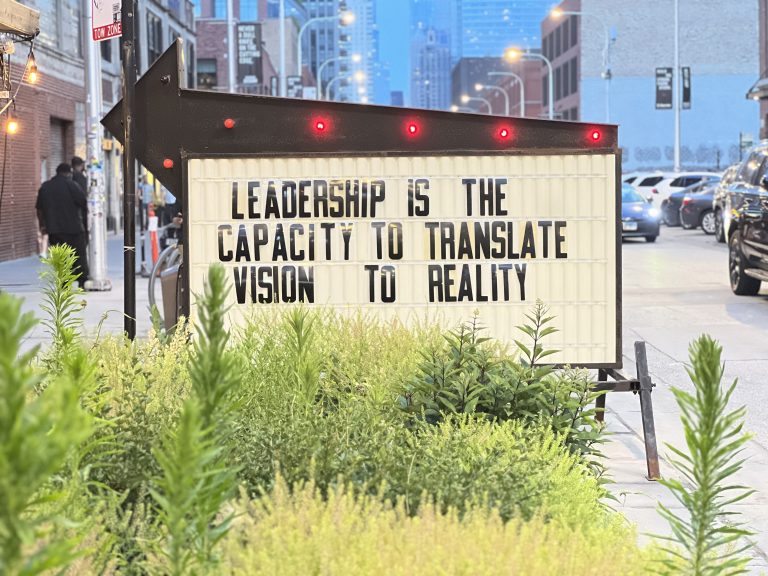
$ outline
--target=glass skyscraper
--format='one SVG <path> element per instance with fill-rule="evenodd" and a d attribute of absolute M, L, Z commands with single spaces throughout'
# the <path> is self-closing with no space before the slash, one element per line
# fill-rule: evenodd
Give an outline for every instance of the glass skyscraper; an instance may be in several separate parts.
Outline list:
<path fill-rule="evenodd" d="M 539 48 L 541 44 L 540 37 L 540 25 L 552 4 L 552 0 L 454 0 L 458 6 L 458 20 L 454 29 L 456 36 L 453 41 L 454 58 L 471 57 L 488 57 L 501 56 L 505 48 L 513 45 L 522 47 Z"/>

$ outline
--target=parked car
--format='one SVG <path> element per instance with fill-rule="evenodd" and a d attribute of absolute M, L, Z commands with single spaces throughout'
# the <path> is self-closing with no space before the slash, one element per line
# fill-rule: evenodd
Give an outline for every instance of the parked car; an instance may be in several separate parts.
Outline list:
<path fill-rule="evenodd" d="M 651 196 L 660 208 L 664 215 L 664 207 L 672 193 L 683 190 L 688 187 L 703 182 L 709 182 L 718 181 L 722 178 L 720 174 L 704 172 L 696 173 L 691 172 L 687 173 L 681 173 L 662 180 L 650 190 Z M 663 217 L 661 221 L 667 224 Z"/>
<path fill-rule="evenodd" d="M 655 242 L 660 232 L 659 218 L 661 213 L 655 207 L 629 184 L 622 184 L 622 237 L 644 237 L 647 242 Z"/>
<path fill-rule="evenodd" d="M 762 281 L 768 281 L 768 141 L 764 141 L 754 147 L 741 165 L 732 184 L 728 187 L 723 208 L 723 225 L 729 248 L 729 278 L 732 291 L 738 295 L 754 295 L 759 292 Z"/>
<path fill-rule="evenodd" d="M 695 186 L 695 190 L 686 189 L 679 212 L 680 221 L 683 228 L 688 229 L 693 229 L 699 227 L 708 235 L 714 234 L 716 230 L 715 221 L 715 215 L 713 209 L 713 198 L 716 185 L 710 182 L 706 182 Z"/>
<path fill-rule="evenodd" d="M 726 241 L 725 234 L 724 217 L 727 192 L 729 187 L 735 180 L 739 171 L 741 164 L 738 163 L 731 166 L 724 171 L 722 178 L 714 190 L 713 201 L 713 209 L 715 217 L 715 234 L 717 241 L 723 243 Z"/>
<path fill-rule="evenodd" d="M 702 192 L 713 187 L 714 183 L 708 180 L 699 182 L 679 191 L 672 193 L 661 208 L 662 214 L 662 221 L 669 226 L 680 226 L 681 224 L 685 227 L 690 225 L 690 220 L 686 223 L 681 222 L 681 210 L 684 204 L 684 199 L 689 196 Z M 692 227 L 698 226 L 698 223 Z"/>
<path fill-rule="evenodd" d="M 642 194 L 644 198 L 649 199 L 653 188 L 666 178 L 670 177 L 669 173 L 656 172 L 650 173 L 640 174 L 632 184 L 637 191 Z"/>

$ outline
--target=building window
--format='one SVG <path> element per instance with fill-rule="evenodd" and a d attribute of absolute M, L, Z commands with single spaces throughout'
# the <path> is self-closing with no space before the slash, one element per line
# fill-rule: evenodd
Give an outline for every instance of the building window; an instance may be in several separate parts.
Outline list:
<path fill-rule="evenodd" d="M 569 21 L 571 29 L 570 34 L 572 45 L 576 45 L 578 41 L 577 37 L 578 31 L 578 23 L 577 16 L 571 16 Z"/>
<path fill-rule="evenodd" d="M 555 77 L 554 75 L 555 81 L 554 87 L 555 97 L 554 95 L 555 101 L 560 100 L 562 96 L 562 86 L 561 77 L 562 67 L 557 67 L 554 72 L 555 72 Z"/>
<path fill-rule="evenodd" d="M 556 28 L 555 33 L 555 53 L 554 55 L 556 59 L 561 53 L 561 41 L 562 35 L 561 33 L 562 25 Z"/>
<path fill-rule="evenodd" d="M 162 53 L 163 42 L 162 39 L 162 21 L 156 16 L 148 11 L 147 14 L 147 44 L 148 66 L 152 65 Z"/>
<path fill-rule="evenodd" d="M 112 40 L 105 40 L 100 42 L 101 46 L 100 45 L 101 56 L 104 61 L 110 63 L 113 61 L 112 58 L 113 44 Z"/>
<path fill-rule="evenodd" d="M 566 97 L 571 93 L 570 88 L 569 62 L 565 62 L 562 67 L 562 79 L 561 77 L 562 85 L 562 97 Z"/>
<path fill-rule="evenodd" d="M 562 24 L 563 32 L 563 52 L 567 51 L 571 47 L 570 40 L 570 26 L 568 20 Z"/>
<path fill-rule="evenodd" d="M 544 106 L 548 105 L 548 97 L 549 83 L 548 74 L 543 74 L 542 77 L 542 101 Z"/>
<path fill-rule="evenodd" d="M 573 121 L 578 121 L 578 107 L 573 107 L 571 110 L 570 116 Z"/>
<path fill-rule="evenodd" d="M 194 12 L 194 17 L 196 18 L 200 18 L 202 14 L 201 10 L 201 6 L 202 0 L 193 0 Z"/>
<path fill-rule="evenodd" d="M 571 89 L 572 93 L 576 93 L 578 90 L 578 84 L 577 61 L 577 57 L 575 57 L 570 60 L 570 79 Z"/>
<path fill-rule="evenodd" d="M 257 0 L 240 0 L 240 22 L 254 22 L 258 20 L 258 5 Z"/>
<path fill-rule="evenodd" d="M 213 18 L 218 19 L 226 19 L 226 0 L 214 0 L 214 11 Z"/>
<path fill-rule="evenodd" d="M 200 89 L 207 89 L 211 90 L 215 89 L 218 84 L 217 81 L 217 59 L 209 58 L 197 60 L 197 87 Z"/>

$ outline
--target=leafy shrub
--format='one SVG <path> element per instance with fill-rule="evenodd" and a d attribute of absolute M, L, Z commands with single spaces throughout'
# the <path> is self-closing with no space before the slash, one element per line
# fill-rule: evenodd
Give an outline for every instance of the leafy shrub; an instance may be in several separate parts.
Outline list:
<path fill-rule="evenodd" d="M 390 505 L 373 496 L 356 497 L 354 490 L 339 485 L 324 498 L 312 483 L 297 487 L 292 492 L 280 478 L 271 494 L 259 500 L 251 500 L 244 496 L 235 506 L 236 519 L 230 532 L 222 543 L 223 569 L 226 574 L 249 576 L 280 574 L 285 576 L 310 574 L 389 575 L 486 574 L 588 575 L 592 574 L 629 576 L 647 574 L 650 556 L 637 548 L 633 532 L 618 515 L 595 522 L 587 518 L 576 528 L 536 517 L 527 523 L 517 519 L 505 524 L 495 511 L 484 507 L 470 507 L 461 518 L 453 509 L 444 513 L 426 501 L 415 517 L 410 516 L 402 503 Z"/>
<path fill-rule="evenodd" d="M 439 422 L 454 414 L 476 414 L 493 421 L 520 420 L 535 424 L 546 418 L 554 432 L 565 437 L 566 443 L 574 452 L 590 457 L 596 456 L 600 437 L 600 427 L 595 419 L 594 402 L 598 394 L 591 391 L 591 381 L 587 372 L 576 370 L 555 371 L 551 365 L 542 365 L 541 361 L 556 351 L 544 349 L 543 340 L 556 331 L 544 305 L 540 301 L 527 317 L 530 323 L 517 328 L 531 339 L 528 344 L 516 341 L 521 358 L 506 354 L 490 339 L 481 336 L 482 329 L 477 318 L 448 333 L 443 344 L 424 353 L 417 376 L 405 384 L 400 400 L 401 407 L 408 412 L 431 423 Z"/>
<path fill-rule="evenodd" d="M 752 533 L 731 520 L 739 513 L 728 507 L 745 499 L 754 492 L 743 486 L 728 484 L 729 478 L 741 469 L 744 462 L 739 456 L 750 436 L 742 432 L 746 410 L 744 406 L 728 413 L 728 404 L 736 385 L 736 380 L 725 391 L 720 387 L 725 367 L 721 362 L 722 347 L 705 334 L 692 343 L 689 349 L 690 366 L 687 370 L 696 391 L 693 395 L 679 388 L 672 388 L 681 411 L 681 419 L 685 435 L 687 452 L 668 445 L 674 456 L 671 462 L 693 489 L 674 479 L 661 479 L 662 484 L 669 488 L 688 513 L 684 517 L 659 503 L 660 514 L 670 523 L 674 537 L 669 539 L 683 548 L 668 546 L 667 551 L 670 555 L 665 565 L 669 572 L 700 575 L 739 574 L 747 573 L 749 558 L 743 554 L 751 546 L 746 543 L 739 545 L 738 541 Z"/>
<path fill-rule="evenodd" d="M 78 445 L 90 436 L 91 421 L 80 405 L 79 377 L 86 371 L 87 357 L 82 350 L 70 349 L 69 355 L 63 359 L 63 371 L 37 396 L 35 390 L 42 376 L 35 372 L 30 363 L 38 349 L 20 354 L 21 342 L 35 322 L 31 314 L 20 314 L 21 301 L 0 292 L 0 574 L 37 574 L 44 570 L 64 566 L 74 557 L 77 539 L 48 539 L 45 535 L 53 525 L 65 521 L 55 503 L 65 498 L 66 488 L 53 483 L 56 474 L 60 472 Z"/>

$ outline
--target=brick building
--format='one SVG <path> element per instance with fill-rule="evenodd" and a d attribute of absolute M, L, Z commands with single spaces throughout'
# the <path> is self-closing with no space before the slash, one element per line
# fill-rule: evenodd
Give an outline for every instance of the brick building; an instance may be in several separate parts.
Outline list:
<path fill-rule="evenodd" d="M 68 162 L 75 153 L 85 158 L 85 102 L 83 46 L 80 4 L 77 0 L 29 0 L 22 3 L 40 11 L 40 33 L 34 44 L 34 51 L 39 72 L 38 84 L 32 85 L 25 83 L 19 88 L 15 103 L 15 115 L 19 123 L 19 132 L 14 135 L 1 134 L 0 147 L 0 261 L 29 256 L 38 252 L 37 234 L 38 226 L 34 205 L 41 181 L 52 177 L 59 162 Z M 11 58 L 13 91 L 15 91 L 24 70 L 29 48 L 28 44 L 16 43 L 16 52 Z"/>

